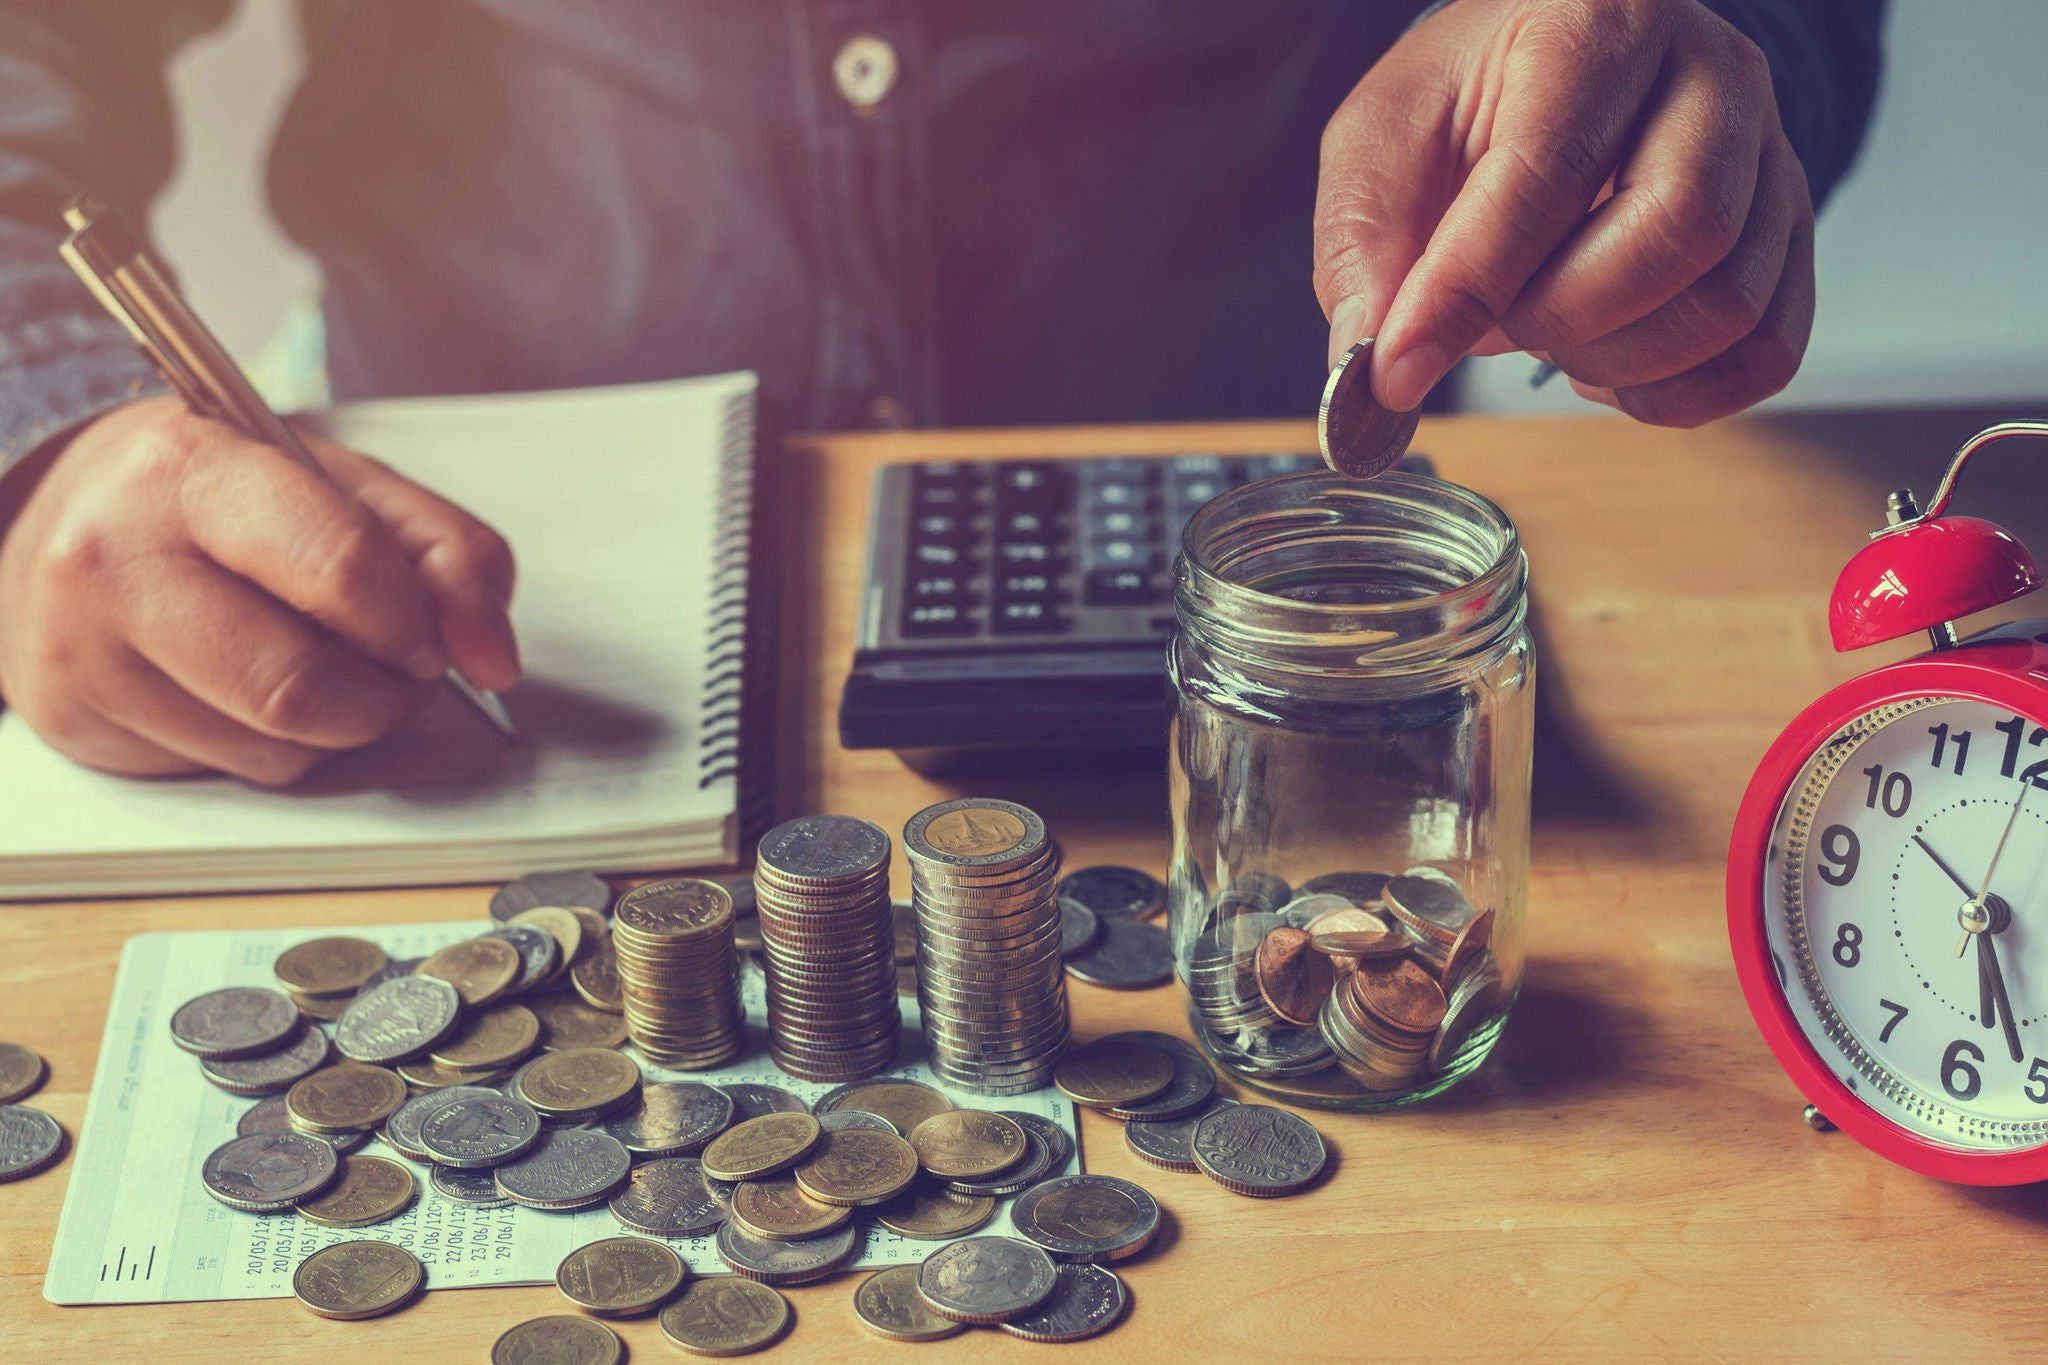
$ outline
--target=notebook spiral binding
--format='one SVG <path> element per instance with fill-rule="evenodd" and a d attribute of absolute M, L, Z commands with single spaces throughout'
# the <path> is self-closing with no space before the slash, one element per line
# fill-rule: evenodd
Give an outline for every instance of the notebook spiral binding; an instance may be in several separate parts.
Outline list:
<path fill-rule="evenodd" d="M 717 495 L 719 508 L 710 597 L 709 653 L 705 663 L 706 686 L 699 720 L 700 748 L 698 779 L 700 790 L 737 776 L 741 767 L 739 739 L 746 650 L 748 583 L 753 498 L 755 405 L 752 394 L 728 404 L 721 426 Z"/>

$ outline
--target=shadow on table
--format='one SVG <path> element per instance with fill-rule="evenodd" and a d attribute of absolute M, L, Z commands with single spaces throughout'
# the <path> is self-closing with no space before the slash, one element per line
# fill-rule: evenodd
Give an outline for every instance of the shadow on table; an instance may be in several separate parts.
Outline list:
<path fill-rule="evenodd" d="M 1622 1088 L 1639 1049 L 1652 1043 L 1650 1014 L 1615 1002 L 1588 965 L 1561 958 L 1540 958 L 1529 961 L 1520 997 L 1495 1050 L 1478 1072 L 1429 1105 L 1431 1109 L 1473 1109 L 1535 1104 L 1552 1105 Z"/>

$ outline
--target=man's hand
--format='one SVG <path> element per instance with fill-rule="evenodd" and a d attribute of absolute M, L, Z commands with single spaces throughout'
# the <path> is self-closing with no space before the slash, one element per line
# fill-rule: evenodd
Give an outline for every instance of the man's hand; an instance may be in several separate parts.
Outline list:
<path fill-rule="evenodd" d="M 1554 360 L 1581 394 L 1658 425 L 1692 426 L 1732 413 L 1782 389 L 1798 368 L 1814 309 L 1813 214 L 1804 173 L 1781 128 L 1766 61 L 1751 41 L 1694 0 L 1457 0 L 1413 29 L 1365 76 L 1330 121 L 1324 135 L 1316 223 L 1315 287 L 1332 325 L 1331 364 L 1362 336 L 1375 335 L 1373 392 L 1387 408 L 1406 412 L 1465 354 L 1523 350 Z"/>
<path fill-rule="evenodd" d="M 190 413 L 176 400 L 154 399 L 124 406 L 85 426 L 41 471 L 25 469 L 26 497 L 10 476 L 0 514 L 0 695 L 55 747 L 83 764 L 125 774 L 157 776 L 218 769 L 264 785 L 290 784 L 331 752 L 367 744 L 391 730 L 424 700 L 450 661 L 480 687 L 508 688 L 519 674 L 508 610 L 515 569 L 505 542 L 474 517 L 365 456 L 309 437 L 331 484 L 278 451 Z"/>

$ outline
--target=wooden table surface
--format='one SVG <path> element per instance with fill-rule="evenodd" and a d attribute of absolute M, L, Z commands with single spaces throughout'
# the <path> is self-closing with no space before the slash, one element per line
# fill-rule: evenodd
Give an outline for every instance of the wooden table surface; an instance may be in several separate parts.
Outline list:
<path fill-rule="evenodd" d="M 1815 1135 L 1751 1024 L 1734 980 L 1724 928 L 1720 862 L 1737 795 L 1765 745 L 1794 711 L 1835 681 L 1906 651 L 1898 645 L 1843 659 L 1828 649 L 1823 608 L 1834 576 L 1899 482 L 1929 491 L 1948 454 L 1988 413 L 1733 421 L 1690 434 L 1647 430 L 1617 419 L 1449 419 L 1425 423 L 1418 441 L 1446 475 L 1498 498 L 1522 526 L 1533 563 L 1541 706 L 1527 985 L 1503 1043 L 1483 1071 L 1437 1103 L 1389 1116 L 1315 1115 L 1334 1153 L 1334 1176 L 1307 1196 L 1266 1203 L 1136 1162 L 1112 1120 L 1084 1117 L 1086 1167 L 1141 1181 L 1169 1213 L 1158 1246 L 1126 1270 L 1135 1305 L 1124 1326 L 1086 1349 L 1107 1358 L 1278 1359 L 2006 1358 L 2037 1354 L 2048 1335 L 2048 1301 L 2034 1272 L 2048 1193 L 1953 1188 L 1889 1167 L 1839 1134 Z M 832 716 L 849 655 L 871 469 L 900 458 L 1311 448 L 1305 423 L 869 436 L 811 440 L 764 456 L 764 495 L 781 520 L 784 679 L 777 815 L 843 811 L 895 828 L 923 804 L 970 791 L 1022 800 L 1044 814 L 1074 866 L 1114 860 L 1164 871 L 1165 783 L 1158 773 L 935 784 L 883 754 L 839 751 Z M 478 1360 L 507 1325 L 566 1307 L 551 1287 L 438 1293 L 388 1319 L 352 1325 L 318 1320 L 290 1301 L 57 1309 L 39 1291 L 70 1163 L 0 1190 L 0 1360 Z M 482 913 L 486 892 L 474 888 L 0 907 L 0 1037 L 38 1048 L 53 1068 L 38 1103 L 77 1133 L 121 942 L 141 930 L 442 919 Z M 1043 1350 L 984 1330 L 924 1348 L 888 1346 L 858 1329 L 849 1307 L 854 1275 L 789 1291 L 799 1317 L 783 1358 L 865 1360 L 887 1352 L 1022 1359 Z M 1960 508 L 1998 516 L 2035 545 L 2048 546 L 2038 475 L 2017 455 L 1973 477 Z M 1136 1026 L 1185 1030 L 1172 989 L 1125 995 L 1072 984 L 1078 1038 Z M 637 1360 L 672 1358 L 651 1320 L 621 1325 Z"/>

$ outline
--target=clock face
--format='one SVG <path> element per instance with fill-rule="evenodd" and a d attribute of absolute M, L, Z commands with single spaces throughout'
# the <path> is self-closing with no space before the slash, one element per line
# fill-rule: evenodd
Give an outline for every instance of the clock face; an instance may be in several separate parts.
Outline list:
<path fill-rule="evenodd" d="M 2048 1143 L 2048 731 L 2034 719 L 1976 701 L 1929 696 L 1883 706 L 1845 725 L 1800 769 L 1778 813 L 1764 877 L 1765 928 L 1778 981 L 1793 1015 L 1823 1063 L 1864 1104 L 1904 1129 L 1965 1151 L 2004 1151 Z"/>

